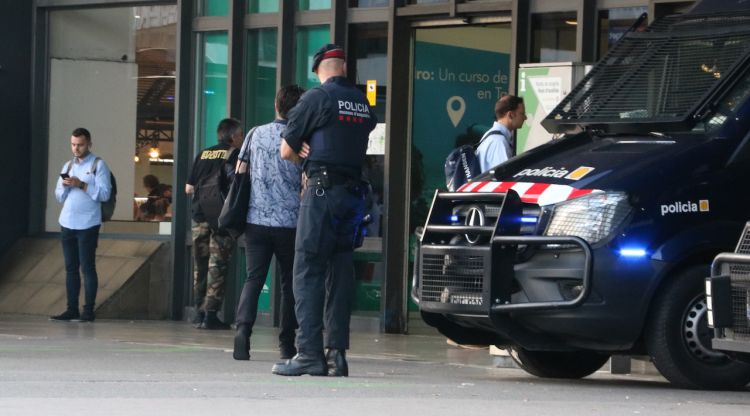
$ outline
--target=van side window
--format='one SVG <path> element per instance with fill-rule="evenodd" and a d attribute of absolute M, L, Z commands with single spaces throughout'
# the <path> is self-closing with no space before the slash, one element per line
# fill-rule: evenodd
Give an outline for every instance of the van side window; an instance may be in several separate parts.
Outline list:
<path fill-rule="evenodd" d="M 750 94 L 750 72 L 748 72 L 726 95 L 721 101 L 715 112 L 710 115 L 701 123 L 697 125 L 695 130 L 710 131 L 720 127 L 731 117 L 735 115 L 741 105 L 746 102 Z"/>

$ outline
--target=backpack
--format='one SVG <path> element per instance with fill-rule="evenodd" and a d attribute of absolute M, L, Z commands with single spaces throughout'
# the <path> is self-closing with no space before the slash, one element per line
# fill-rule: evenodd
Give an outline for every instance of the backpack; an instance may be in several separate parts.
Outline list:
<path fill-rule="evenodd" d="M 488 133 L 475 145 L 463 145 L 451 151 L 446 159 L 444 166 L 444 170 L 446 182 L 446 186 L 449 191 L 453 192 L 473 178 L 477 176 L 481 173 L 480 162 L 476 155 L 476 150 L 487 137 L 496 134 L 503 134 L 499 131 L 495 130 Z"/>
<path fill-rule="evenodd" d="M 101 213 L 103 222 L 110 221 L 112 218 L 114 213 L 116 202 L 117 187 L 116 180 L 112 172 L 110 170 L 111 191 L 109 199 L 101 202 Z M 98 164 L 97 162 L 102 159 L 96 156 L 93 162 L 92 175 L 95 175 Z M 69 174 L 72 166 L 73 161 L 70 161 L 66 173 Z"/>
<path fill-rule="evenodd" d="M 238 149 L 235 149 L 231 152 L 226 152 L 222 165 L 209 174 L 202 177 L 196 182 L 195 200 L 201 213 L 203 214 L 210 227 L 214 230 L 218 230 L 218 219 L 225 201 L 228 188 L 226 169 L 228 169 L 226 163 Z M 233 172 L 235 167 L 231 167 Z"/>

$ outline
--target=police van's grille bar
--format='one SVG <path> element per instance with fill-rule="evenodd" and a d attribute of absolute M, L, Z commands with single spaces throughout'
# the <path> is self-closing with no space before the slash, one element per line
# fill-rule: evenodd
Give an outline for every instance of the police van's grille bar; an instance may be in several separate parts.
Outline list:
<path fill-rule="evenodd" d="M 470 298 L 481 299 L 483 292 L 483 284 L 485 264 L 485 256 L 464 254 L 423 254 L 421 259 L 422 265 L 421 288 L 421 301 L 451 303 L 451 299 L 440 299 L 449 296 L 463 296 L 467 302 Z M 453 302 L 460 303 L 462 299 L 457 297 Z"/>
<path fill-rule="evenodd" d="M 750 279 L 736 279 L 733 275 L 732 279 L 731 304 L 733 319 L 733 325 L 732 330 L 736 338 L 750 338 Z"/>
<path fill-rule="evenodd" d="M 692 114 L 698 110 L 708 94 L 718 86 L 746 56 L 750 48 L 750 23 L 737 26 L 723 27 L 724 20 L 708 20 L 687 15 L 659 23 L 659 27 L 643 33 L 629 33 L 600 61 L 559 105 L 544 119 L 543 126 L 552 132 L 564 132 L 583 125 L 614 132 L 628 132 L 653 131 L 657 123 L 664 130 L 674 129 L 683 130 L 693 123 Z M 689 23 L 693 20 L 700 23 L 695 31 Z"/>
<path fill-rule="evenodd" d="M 750 254 L 750 226 L 746 225 L 744 229 L 741 237 L 736 248 L 735 252 L 739 254 Z"/>

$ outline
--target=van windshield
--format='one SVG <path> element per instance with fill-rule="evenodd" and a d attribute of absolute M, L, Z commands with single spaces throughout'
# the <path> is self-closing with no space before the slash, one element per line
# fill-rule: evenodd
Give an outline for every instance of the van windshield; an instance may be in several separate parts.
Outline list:
<path fill-rule="evenodd" d="M 718 88 L 735 78 L 750 54 L 750 13 L 740 14 L 684 15 L 667 17 L 654 23 L 642 32 L 630 32 L 605 56 L 542 123 L 552 133 L 564 133 L 583 127 L 614 133 L 629 133 L 690 131 L 696 124 L 695 114 L 704 107 Z M 706 121 L 715 124 L 720 120 Z"/>
<path fill-rule="evenodd" d="M 692 131 L 704 131 L 709 132 L 714 131 L 722 127 L 736 118 L 741 107 L 748 107 L 742 104 L 747 103 L 750 96 L 750 71 L 747 71 L 719 102 L 714 111 L 702 119 L 695 127 Z"/>

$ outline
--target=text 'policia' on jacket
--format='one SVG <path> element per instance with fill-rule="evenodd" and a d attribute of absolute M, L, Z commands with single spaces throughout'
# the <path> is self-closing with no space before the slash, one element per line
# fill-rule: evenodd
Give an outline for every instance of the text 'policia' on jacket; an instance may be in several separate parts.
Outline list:
<path fill-rule="evenodd" d="M 750 367 L 710 348 L 712 332 L 707 328 L 703 278 L 708 277 L 711 260 L 717 253 L 732 248 L 748 216 L 750 193 L 746 192 L 750 161 L 750 5 L 734 0 L 713 0 L 699 4 L 690 13 L 657 20 L 645 30 L 631 29 L 542 122 L 549 132 L 566 135 L 505 162 L 453 192 L 436 192 L 425 226 L 420 232 L 414 271 L 412 298 L 419 304 L 424 320 L 458 343 L 493 344 L 508 348 L 516 362 L 527 371 L 540 377 L 579 378 L 597 371 L 612 354 L 648 354 L 657 368 L 671 383 L 688 388 L 738 388 L 750 382 Z"/>
<path fill-rule="evenodd" d="M 331 104 L 326 113 L 334 119 L 315 131 L 310 138 L 310 162 L 333 166 L 345 166 L 359 169 L 362 165 L 368 144 L 366 140 L 353 140 L 352 137 L 367 137 L 376 121 L 375 117 L 366 101 L 365 95 L 361 91 L 351 88 L 344 88 L 351 83 L 344 77 L 333 77 L 327 82 L 315 89 L 310 91 L 309 94 L 327 94 L 325 101 Z"/>

